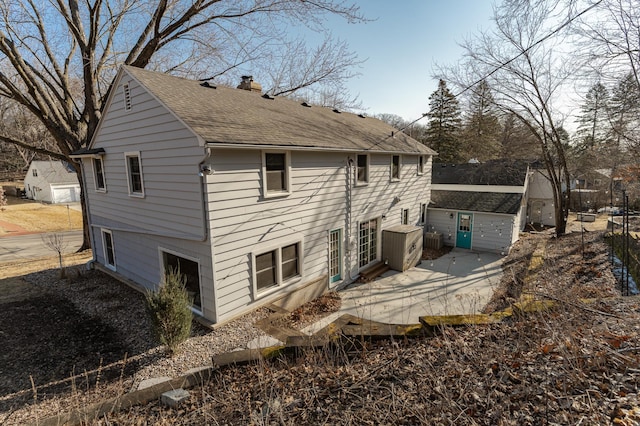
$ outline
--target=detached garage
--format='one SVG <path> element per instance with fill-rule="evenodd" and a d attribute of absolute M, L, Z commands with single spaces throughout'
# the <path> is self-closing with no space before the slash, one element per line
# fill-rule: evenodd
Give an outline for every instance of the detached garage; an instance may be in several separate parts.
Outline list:
<path fill-rule="evenodd" d="M 488 251 L 504 254 L 508 252 L 512 244 L 518 240 L 520 232 L 526 224 L 527 191 L 529 174 L 527 164 L 519 162 L 505 161 L 491 161 L 483 164 L 475 163 L 453 165 L 441 164 L 433 164 L 431 202 L 428 207 L 428 215 L 425 230 L 442 234 L 444 244 L 461 248 Z"/>
<path fill-rule="evenodd" d="M 27 198 L 47 203 L 71 203 L 80 201 L 80 186 L 75 171 L 72 166 L 67 163 L 60 161 L 33 161 L 30 165 L 24 180 L 25 191 Z"/>

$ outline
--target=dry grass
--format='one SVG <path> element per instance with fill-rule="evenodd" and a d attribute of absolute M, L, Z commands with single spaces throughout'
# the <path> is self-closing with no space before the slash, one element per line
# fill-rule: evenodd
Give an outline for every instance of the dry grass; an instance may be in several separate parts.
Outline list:
<path fill-rule="evenodd" d="M 16 199 L 15 197 L 8 197 L 9 203 L 5 210 L 0 212 L 0 221 L 7 222 L 20 227 L 29 232 L 56 232 L 70 230 L 77 230 L 82 229 L 82 216 L 81 212 L 67 207 L 66 205 L 54 205 L 44 204 L 32 201 Z M 10 234 L 0 225 L 0 236 Z"/>
<path fill-rule="evenodd" d="M 48 257 L 8 262 L 2 262 L 0 269 L 0 295 L 4 290 L 3 285 L 4 279 L 15 277 L 20 277 L 24 275 L 44 270 L 55 269 L 59 267 L 57 256 L 46 256 Z M 82 266 L 92 259 L 92 253 L 90 249 L 82 252 L 63 255 L 63 263 L 65 268 L 84 267 Z"/>

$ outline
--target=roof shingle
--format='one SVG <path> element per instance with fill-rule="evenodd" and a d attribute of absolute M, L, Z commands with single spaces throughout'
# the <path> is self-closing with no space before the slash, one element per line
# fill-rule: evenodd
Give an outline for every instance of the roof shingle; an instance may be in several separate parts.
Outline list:
<path fill-rule="evenodd" d="M 502 193 L 482 192 L 458 191 L 432 190 L 430 208 L 435 208 L 479 212 L 485 212 L 509 214 L 516 214 L 521 206 L 522 194 L 516 193 Z"/>
<path fill-rule="evenodd" d="M 332 109 L 320 107 L 305 107 L 299 102 L 284 98 L 265 99 L 259 93 L 219 86 L 215 88 L 205 87 L 198 81 L 181 78 L 125 65 L 124 69 L 209 144 L 232 144 L 240 146 L 269 146 L 342 150 L 424 154 L 435 155 L 435 151 L 378 119 L 366 118 L 350 113 L 336 113 Z"/>

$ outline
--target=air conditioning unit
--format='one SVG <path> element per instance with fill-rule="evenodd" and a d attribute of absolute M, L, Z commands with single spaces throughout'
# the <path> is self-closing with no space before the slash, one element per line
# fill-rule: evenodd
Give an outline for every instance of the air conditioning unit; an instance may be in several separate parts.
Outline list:
<path fill-rule="evenodd" d="M 392 269 L 403 272 L 419 263 L 422 257 L 423 233 L 422 227 L 406 225 L 398 225 L 382 231 L 382 247 L 383 261 Z"/>
<path fill-rule="evenodd" d="M 443 244 L 443 234 L 436 232 L 424 232 L 424 248 L 437 249 L 442 248 Z"/>

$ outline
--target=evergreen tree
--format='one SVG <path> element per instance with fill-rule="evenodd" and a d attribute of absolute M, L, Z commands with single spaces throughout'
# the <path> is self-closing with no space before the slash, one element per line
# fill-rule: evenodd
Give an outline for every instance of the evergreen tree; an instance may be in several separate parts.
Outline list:
<path fill-rule="evenodd" d="M 585 97 L 585 101 L 580 110 L 580 114 L 577 120 L 578 126 L 576 133 L 577 140 L 571 148 L 570 162 L 574 163 L 571 168 L 574 174 L 578 174 L 583 173 L 587 170 L 591 170 L 595 169 L 601 160 L 603 151 L 606 147 L 607 134 L 609 134 L 608 113 L 608 108 L 609 96 L 606 88 L 602 83 L 597 83 L 590 88 Z"/>
<path fill-rule="evenodd" d="M 499 138 L 499 158 L 510 159 L 517 159 L 531 161 L 542 158 L 542 152 L 539 144 L 530 130 L 513 114 L 509 113 L 504 116 L 502 120 Z"/>
<path fill-rule="evenodd" d="M 581 114 L 577 119 L 578 124 L 577 135 L 579 139 L 578 145 L 582 150 L 597 149 L 605 143 L 607 133 L 608 123 L 607 125 L 608 92 L 605 86 L 601 83 L 597 83 L 590 88 L 585 98 L 585 102 L 581 108 Z"/>
<path fill-rule="evenodd" d="M 464 144 L 464 155 L 467 160 L 474 158 L 484 161 L 500 157 L 500 139 L 501 127 L 498 115 L 490 88 L 486 81 L 483 81 L 473 89 L 469 102 L 469 112 L 465 123 L 462 137 Z"/>
<path fill-rule="evenodd" d="M 455 97 L 448 89 L 444 80 L 440 79 L 438 89 L 431 94 L 429 98 L 430 111 L 426 114 L 429 120 L 426 137 L 426 144 L 439 153 L 435 158 L 435 161 L 445 163 L 456 163 L 462 160 L 460 141 L 460 112 L 458 100 Z"/>
<path fill-rule="evenodd" d="M 626 147 L 636 151 L 640 145 L 640 89 L 636 80 L 630 72 L 617 84 L 613 91 L 609 104 L 609 118 L 611 134 L 610 152 L 622 152 Z"/>

